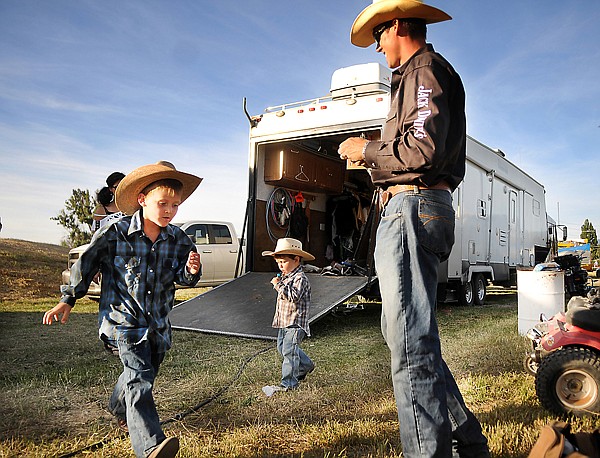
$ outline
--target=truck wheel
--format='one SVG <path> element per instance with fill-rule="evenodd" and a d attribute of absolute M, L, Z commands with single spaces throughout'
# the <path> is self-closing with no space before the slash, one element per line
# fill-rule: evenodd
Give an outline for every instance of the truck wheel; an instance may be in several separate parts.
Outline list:
<path fill-rule="evenodd" d="M 484 303 L 486 296 L 486 279 L 482 274 L 478 273 L 477 274 L 473 274 L 471 282 L 473 283 L 474 301 L 476 305 L 481 305 Z"/>
<path fill-rule="evenodd" d="M 543 407 L 552 412 L 560 415 L 568 413 L 577 416 L 583 416 L 590 413 L 600 413 L 600 355 L 594 351 L 587 348 L 577 347 L 563 347 L 551 353 L 542 359 L 536 374 L 535 385 L 537 395 Z"/>
<path fill-rule="evenodd" d="M 466 306 L 470 306 L 474 305 L 475 301 L 475 297 L 474 288 L 472 280 L 461 285 L 459 289 L 459 301 L 460 305 Z"/>

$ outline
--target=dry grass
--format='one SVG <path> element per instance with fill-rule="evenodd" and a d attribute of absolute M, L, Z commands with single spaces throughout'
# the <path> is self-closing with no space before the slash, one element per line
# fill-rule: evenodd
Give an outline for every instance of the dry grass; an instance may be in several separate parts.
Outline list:
<path fill-rule="evenodd" d="M 54 296 L 58 294 L 62 270 L 66 267 L 68 248 L 55 245 L 45 244 L 12 239 L 0 239 L 0 301 L 20 299 L 34 299 Z"/>
<path fill-rule="evenodd" d="M 182 457 L 370 457 L 391 458 L 401 456 L 397 419 L 389 374 L 389 354 L 379 333 L 379 304 L 371 304 L 362 311 L 327 316 L 313 326 L 313 337 L 305 342 L 306 349 L 318 366 L 299 390 L 266 398 L 260 390 L 263 385 L 277 382 L 281 364 L 271 342 L 177 331 L 173 348 L 168 354 L 157 381 L 155 393 L 161 417 L 166 420 L 178 414 L 188 412 L 183 418 L 165 425 L 166 434 L 180 437 Z M 46 252 L 28 256 L 29 242 L 0 240 L 1 259 L 21 259 L 2 271 L 0 322 L 0 457 L 25 456 L 38 457 L 63 456 L 98 443 L 98 449 L 84 453 L 89 457 L 132 457 L 128 438 L 121 435 L 104 406 L 121 367 L 118 359 L 103 351 L 97 339 L 96 302 L 80 300 L 67 326 L 41 326 L 41 316 L 58 298 L 57 287 L 66 258 L 66 250 L 50 246 Z M 520 368 L 526 344 L 517 333 L 516 291 L 491 290 L 487 306 L 475 308 L 443 306 L 438 313 L 445 357 L 457 380 L 467 402 L 482 423 L 494 457 L 526 457 L 543 424 L 555 419 L 540 407 L 533 388 L 533 379 Z M 596 418 L 570 419 L 574 430 L 588 430 L 600 426 Z M 32 287 L 36 294 L 20 287 L 35 279 L 50 292 L 44 296 L 42 287 Z M 221 395 L 194 412 L 189 411 L 221 391 Z M 179 299 L 197 292 L 188 290 L 178 290 Z M 251 355 L 258 355 L 248 362 L 238 378 L 240 367 Z"/>

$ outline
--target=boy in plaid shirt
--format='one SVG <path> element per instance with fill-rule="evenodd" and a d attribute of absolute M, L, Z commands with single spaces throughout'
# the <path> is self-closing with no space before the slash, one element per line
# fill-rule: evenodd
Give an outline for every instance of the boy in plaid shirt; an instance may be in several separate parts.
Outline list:
<path fill-rule="evenodd" d="M 120 427 L 128 431 L 133 449 L 138 458 L 173 458 L 180 448 L 177 437 L 164 437 L 152 393 L 154 381 L 166 352 L 171 346 L 171 328 L 168 315 L 174 304 L 175 283 L 194 287 L 201 275 L 200 256 L 191 240 L 179 227 L 169 224 L 176 215 L 179 205 L 191 195 L 202 179 L 193 175 L 178 171 L 170 162 L 163 161 L 154 164 L 139 167 L 123 178 L 115 192 L 117 208 L 127 216 L 96 231 L 89 246 L 72 268 L 70 284 L 62 288 L 63 296 L 58 305 L 45 313 L 43 323 L 49 325 L 60 319 L 61 323 L 66 323 L 76 300 L 84 296 L 98 269 L 102 274 L 102 289 L 99 307 L 99 334 L 102 341 L 117 349 L 123 365 L 123 371 L 116 384 L 109 402 L 109 409 L 117 418 Z"/>
<path fill-rule="evenodd" d="M 262 252 L 263 256 L 272 256 L 276 261 L 281 273 L 270 281 L 277 293 L 277 304 L 272 326 L 279 329 L 277 343 L 278 352 L 283 357 L 281 382 L 279 386 L 266 386 L 262 389 L 268 397 L 277 391 L 285 391 L 297 388 L 300 381 L 304 379 L 308 373 L 312 372 L 315 366 L 313 362 L 299 346 L 306 336 L 310 336 L 309 319 L 309 311 L 311 292 L 309 281 L 302 268 L 301 261 L 310 261 L 316 259 L 311 254 L 302 250 L 302 242 L 292 238 L 283 238 L 278 240 L 275 250 Z"/>

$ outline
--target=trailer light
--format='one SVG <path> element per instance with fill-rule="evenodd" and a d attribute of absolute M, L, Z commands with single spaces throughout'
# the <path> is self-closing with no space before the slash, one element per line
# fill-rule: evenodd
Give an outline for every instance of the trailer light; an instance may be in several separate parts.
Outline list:
<path fill-rule="evenodd" d="M 346 101 L 347 105 L 353 105 L 357 103 L 356 99 L 354 97 L 350 99 L 347 99 Z"/>
<path fill-rule="evenodd" d="M 319 108 L 321 108 L 321 110 L 323 110 L 327 109 L 327 106 L 325 105 L 323 105 Z"/>
<path fill-rule="evenodd" d="M 285 111 L 281 110 L 277 112 L 276 111 L 276 116 L 279 117 L 283 117 L 285 115 Z"/>
<path fill-rule="evenodd" d="M 297 113 L 298 111 L 298 113 L 302 113 L 305 111 L 302 109 L 298 109 Z"/>
<path fill-rule="evenodd" d="M 315 108 L 314 107 L 310 107 L 309 110 L 309 111 L 313 112 L 311 111 L 315 111 Z"/>

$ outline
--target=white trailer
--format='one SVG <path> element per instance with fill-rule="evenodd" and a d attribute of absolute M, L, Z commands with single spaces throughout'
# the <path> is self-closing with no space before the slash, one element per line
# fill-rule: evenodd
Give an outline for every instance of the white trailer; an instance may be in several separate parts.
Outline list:
<path fill-rule="evenodd" d="M 515 286 L 517 268 L 530 268 L 545 260 L 549 251 L 548 228 L 546 212 L 544 186 L 506 159 L 501 151 L 491 149 L 468 136 L 467 141 L 467 158 L 465 178 L 453 194 L 454 205 L 456 213 L 455 243 L 449 259 L 441 268 L 440 281 L 448 284 L 450 290 L 458 293 L 458 301 L 467 304 L 482 304 L 485 297 L 485 285 L 489 281 L 502 286 Z"/>
<path fill-rule="evenodd" d="M 374 140 L 380 139 L 390 103 L 391 71 L 376 62 L 340 69 L 333 73 L 330 93 L 323 97 L 271 107 L 258 116 L 247 115 L 250 122 L 249 151 L 249 185 L 245 229 L 246 241 L 245 274 L 174 310 L 180 328 L 254 337 L 274 338 L 274 331 L 270 327 L 275 297 L 269 281 L 276 269 L 272 259 L 262 256 L 262 251 L 273 249 L 277 238 L 287 236 L 299 238 L 316 259 L 310 264 L 329 273 L 355 274 L 338 276 L 311 274 L 312 296 L 310 321 L 314 321 L 354 294 L 377 293 L 373 258 L 374 236 L 380 213 L 378 198 L 367 169 L 350 165 L 339 159 L 338 145 L 349 136 L 360 136 Z M 466 177 L 453 194 L 456 216 L 456 240 L 450 258 L 440 266 L 439 298 L 470 304 L 484 303 L 487 282 L 507 286 L 516 284 L 516 270 L 520 267 L 531 267 L 546 258 L 548 237 L 544 189 L 542 185 L 506 159 L 500 151 L 494 151 L 468 136 Z"/>
<path fill-rule="evenodd" d="M 275 187 L 282 187 L 294 193 L 300 191 L 309 196 L 311 220 L 307 240 L 322 266 L 332 261 L 324 256 L 331 242 L 331 216 L 328 212 L 331 202 L 346 192 L 357 196 L 363 209 L 372 202 L 373 191 L 367 170 L 349 166 L 338 159 L 337 146 L 346 138 L 357 135 L 376 140 L 380 137 L 389 107 L 391 71 L 379 64 L 371 63 L 341 69 L 334 72 L 329 96 L 267 108 L 262 115 L 250 117 L 249 194 L 248 270 L 259 272 L 273 267 L 259 254 L 270 246 L 267 204 Z M 531 267 L 545 259 L 548 252 L 548 236 L 544 186 L 509 161 L 501 151 L 493 150 L 472 138 L 467 137 L 467 165 L 465 179 L 453 194 L 456 213 L 456 241 L 449 260 L 441 267 L 440 280 L 446 291 L 454 292 L 443 297 L 457 299 L 466 304 L 482 304 L 485 297 L 486 282 L 507 286 L 516 285 L 516 270 L 521 267 Z"/>

